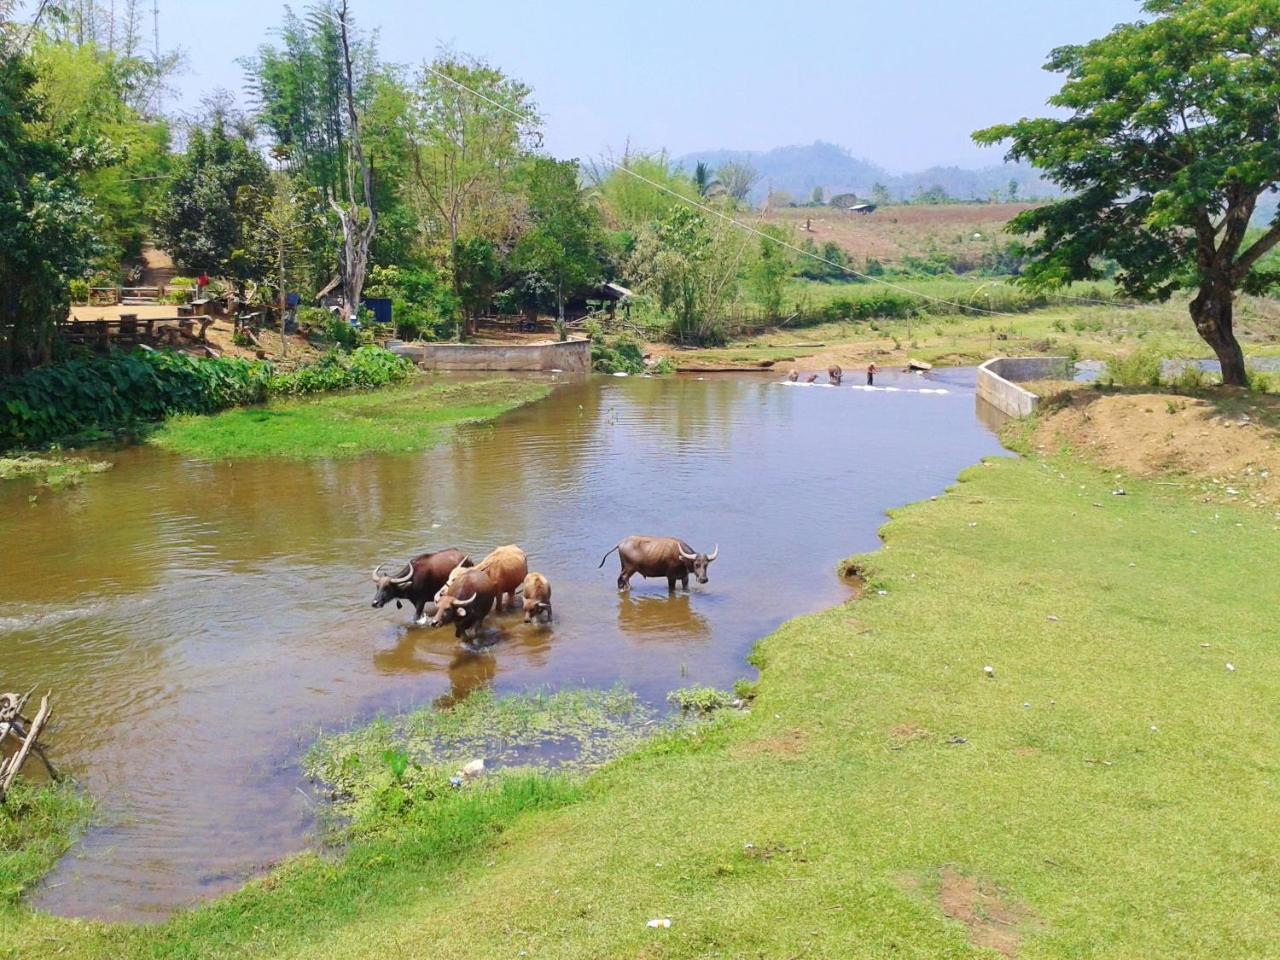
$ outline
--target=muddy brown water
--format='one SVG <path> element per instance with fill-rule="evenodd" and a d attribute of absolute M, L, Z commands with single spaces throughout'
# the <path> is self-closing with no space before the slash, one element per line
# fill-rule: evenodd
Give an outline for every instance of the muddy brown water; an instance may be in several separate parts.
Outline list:
<path fill-rule="evenodd" d="M 500 692 L 622 683 L 653 704 L 690 683 L 724 686 L 753 672 L 744 661 L 754 642 L 787 619 L 848 597 L 834 564 L 849 553 L 874 549 L 886 509 L 941 492 L 963 468 L 1002 449 L 974 413 L 972 371 L 940 371 L 934 379 L 884 373 L 877 382 L 898 392 L 786 385 L 755 376 L 660 379 L 597 378 L 560 387 L 547 399 L 420 455 L 314 462 L 194 462 L 147 447 L 121 451 L 113 470 L 58 494 L 11 481 L 0 488 L 0 689 L 52 688 L 59 718 L 50 739 L 54 757 L 100 800 L 100 819 L 31 898 L 35 907 L 60 914 L 116 920 L 157 920 L 174 909 L 233 888 L 309 842 L 316 802 L 300 772 L 300 757 L 317 733 L 433 702 L 444 705 L 485 684 Z M 476 552 L 507 541 L 522 544 L 554 585 L 556 621 L 551 629 L 523 626 L 516 615 L 496 618 L 499 640 L 481 654 L 461 649 L 450 631 L 414 627 L 409 608 L 372 610 L 369 571 L 375 563 L 455 544 Z M 631 532 L 681 536 L 701 550 L 721 547 L 708 584 L 670 598 L 664 581 L 636 579 L 629 595 L 616 593 L 617 557 L 596 569 L 604 552 Z"/>

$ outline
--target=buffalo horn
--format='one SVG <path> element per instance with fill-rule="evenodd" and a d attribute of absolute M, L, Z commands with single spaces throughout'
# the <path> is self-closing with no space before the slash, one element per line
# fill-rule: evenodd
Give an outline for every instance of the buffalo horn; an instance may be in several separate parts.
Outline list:
<path fill-rule="evenodd" d="M 718 545 L 717 543 L 712 552 L 707 557 L 707 562 L 709 563 L 713 561 L 717 558 L 718 554 Z"/>
<path fill-rule="evenodd" d="M 686 560 L 695 560 L 697 555 L 694 552 L 686 553 L 682 545 L 678 545 L 678 550 L 681 557 Z"/>
<path fill-rule="evenodd" d="M 472 597 L 467 600 L 460 600 L 455 598 L 454 605 L 458 607 L 467 607 L 474 602 L 478 595 L 473 593 Z"/>
<path fill-rule="evenodd" d="M 412 565 L 412 562 L 406 562 L 404 574 L 398 577 L 392 579 L 392 583 L 399 585 L 405 585 L 412 581 L 414 573 Z"/>

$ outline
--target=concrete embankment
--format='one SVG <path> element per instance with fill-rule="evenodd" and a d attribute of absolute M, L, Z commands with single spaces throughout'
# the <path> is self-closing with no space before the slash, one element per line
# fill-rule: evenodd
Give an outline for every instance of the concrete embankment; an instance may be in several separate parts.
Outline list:
<path fill-rule="evenodd" d="M 1046 379 L 1062 379 L 1070 376 L 1069 359 L 1061 357 L 1032 357 L 1028 358 L 997 358 L 987 361 L 978 368 L 977 393 L 980 398 L 1007 415 L 1017 417 L 1025 416 L 1031 413 L 1039 403 L 1040 398 L 1017 384 Z"/>

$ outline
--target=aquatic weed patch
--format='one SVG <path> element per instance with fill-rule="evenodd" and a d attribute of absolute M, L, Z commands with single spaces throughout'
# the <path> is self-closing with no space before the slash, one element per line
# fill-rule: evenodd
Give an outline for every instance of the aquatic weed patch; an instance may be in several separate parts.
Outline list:
<path fill-rule="evenodd" d="M 321 737 L 305 757 L 304 766 L 309 778 L 327 786 L 338 812 L 357 831 L 372 829 L 389 815 L 400 816 L 459 788 L 482 789 L 482 782 L 458 776 L 468 763 L 483 759 L 487 777 L 527 776 L 532 772 L 580 774 L 628 751 L 659 728 L 653 714 L 629 691 L 617 688 L 603 691 L 586 689 L 503 697 L 481 690 L 448 709 L 426 709 L 378 720 L 360 729 Z"/>
<path fill-rule="evenodd" d="M 38 485 L 55 489 L 77 485 L 87 476 L 107 471 L 114 465 L 108 461 L 93 461 L 85 458 L 73 457 L 67 458 L 52 456 L 23 456 L 0 459 L 0 480 L 27 478 L 34 480 Z"/>

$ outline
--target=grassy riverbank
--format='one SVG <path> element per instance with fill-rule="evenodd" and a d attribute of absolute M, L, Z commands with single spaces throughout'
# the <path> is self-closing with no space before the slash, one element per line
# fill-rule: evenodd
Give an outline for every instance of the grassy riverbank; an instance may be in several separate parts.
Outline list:
<path fill-rule="evenodd" d="M 188 416 L 169 419 L 149 441 L 183 455 L 201 459 L 228 459 L 262 457 L 331 458 L 373 453 L 402 453 L 431 446 L 450 428 L 465 423 L 492 419 L 518 406 L 544 397 L 550 389 L 545 384 L 508 378 L 459 383 L 427 382 L 415 378 L 407 383 L 375 391 L 334 394 L 314 399 L 278 400 L 259 407 L 239 408 L 208 416 Z"/>
<path fill-rule="evenodd" d="M 887 548 L 865 559 L 870 587 L 862 600 L 787 624 L 759 645 L 761 680 L 752 712 L 661 738 L 595 775 L 583 788 L 555 778 L 494 778 L 489 789 L 444 792 L 402 814 L 403 825 L 361 842 L 336 863 L 308 855 L 238 895 L 154 928 L 106 928 L 0 911 L 0 940 L 14 956 L 31 956 L 55 941 L 65 957 L 450 957 L 755 956 L 963 957 L 984 955 L 979 946 L 1036 957 L 1263 957 L 1280 955 L 1280 842 L 1275 831 L 1280 740 L 1271 707 L 1280 697 L 1280 663 L 1272 603 L 1280 540 L 1272 510 L 1201 502 L 1178 487 L 1127 479 L 1120 497 L 1115 476 L 1064 456 L 994 461 L 970 470 L 950 495 L 898 511 L 885 529 Z M 670 929 L 650 929 L 647 920 L 670 917 Z"/>

